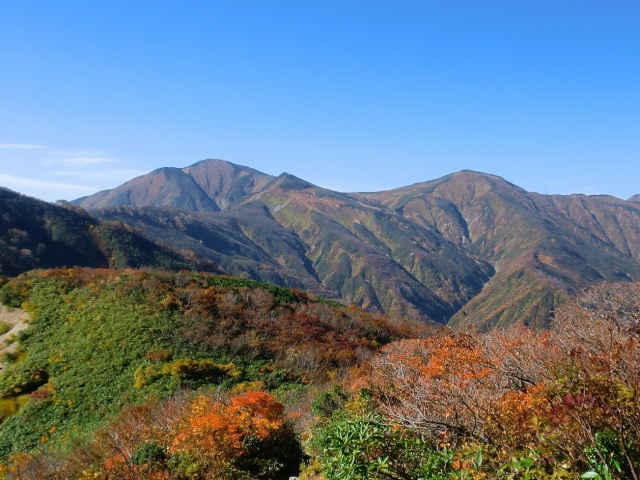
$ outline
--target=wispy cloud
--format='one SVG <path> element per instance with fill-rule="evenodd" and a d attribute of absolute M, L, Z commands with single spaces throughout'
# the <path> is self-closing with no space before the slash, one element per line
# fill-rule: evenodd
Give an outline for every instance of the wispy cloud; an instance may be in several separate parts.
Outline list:
<path fill-rule="evenodd" d="M 73 192 L 75 194 L 86 194 L 95 192 L 94 188 L 78 184 L 28 178 L 7 174 L 0 174 L 0 184 L 19 191 L 25 190 L 37 189 L 44 190 L 48 192 L 61 191 Z"/>
<path fill-rule="evenodd" d="M 91 169 L 77 169 L 73 170 L 67 169 L 61 169 L 50 172 L 50 176 L 54 177 L 75 178 L 86 180 L 97 181 L 114 180 L 121 181 L 128 180 L 149 172 L 135 169 L 125 169 L 113 168 L 111 169 L 103 169 L 99 170 Z"/>
<path fill-rule="evenodd" d="M 98 157 L 72 157 L 68 158 L 63 158 L 59 161 L 67 165 L 84 166 L 90 166 L 108 163 L 118 163 L 117 159 Z"/>
<path fill-rule="evenodd" d="M 24 144 L 4 143 L 0 143 L 0 149 L 15 150 L 29 150 L 44 149 L 45 147 L 40 145 L 30 144 Z"/>
<path fill-rule="evenodd" d="M 66 153 L 67 156 L 56 158 L 52 158 L 40 160 L 39 163 L 46 166 L 63 165 L 69 165 L 81 167 L 98 165 L 107 163 L 119 163 L 117 159 L 107 157 L 82 154 L 76 154 L 75 156 L 71 153 Z"/>
<path fill-rule="evenodd" d="M 107 151 L 93 150 L 60 150 L 33 144 L 14 144 L 6 143 L 0 145 L 0 185 L 46 200 L 72 199 L 116 186 L 146 172 L 132 168 L 130 163 L 116 157 Z"/>

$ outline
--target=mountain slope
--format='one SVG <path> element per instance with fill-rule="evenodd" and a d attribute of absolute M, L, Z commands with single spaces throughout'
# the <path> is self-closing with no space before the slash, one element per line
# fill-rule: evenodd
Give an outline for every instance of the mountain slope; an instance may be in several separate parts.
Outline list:
<path fill-rule="evenodd" d="M 166 195 L 128 196 L 126 207 L 115 208 L 106 198 L 122 198 L 122 191 L 134 191 L 129 184 L 77 201 L 100 218 L 132 224 L 150 236 L 217 262 L 231 273 L 307 289 L 373 310 L 443 322 L 458 327 L 470 322 L 482 328 L 522 321 L 546 327 L 556 306 L 580 288 L 605 280 L 640 280 L 640 203 L 603 196 L 570 195 L 566 196 L 532 194 L 494 175 L 463 171 L 434 180 L 384 192 L 347 194 L 325 190 L 289 174 L 273 177 L 223 161 L 204 161 L 182 170 L 215 205 L 216 209 L 200 207 L 195 201 L 186 206 L 168 202 Z"/>
<path fill-rule="evenodd" d="M 530 322 L 544 325 L 549 317 L 548 312 L 577 289 L 598 282 L 637 279 L 640 274 L 638 250 L 640 244 L 640 206 L 606 196 L 590 197 L 584 195 L 548 196 L 530 193 L 495 176 L 465 171 L 434 181 L 376 194 L 366 194 L 361 197 L 379 203 L 416 222 L 436 228 L 448 239 L 468 249 L 493 265 L 498 271 L 482 292 L 451 320 L 452 325 L 459 325 L 470 320 L 487 328 L 492 325 L 511 323 L 514 318 L 528 318 Z"/>
<path fill-rule="evenodd" d="M 453 245 L 432 229 L 420 227 L 397 216 L 385 209 L 355 201 L 351 196 L 316 187 L 286 173 L 257 195 L 245 199 L 234 209 L 229 212 L 234 214 L 251 205 L 263 205 L 277 223 L 290 230 L 307 246 L 307 255 L 316 274 L 327 288 L 337 293 L 339 297 L 366 308 L 413 317 L 425 316 L 440 322 L 447 318 L 478 292 L 493 273 L 492 267 L 463 249 Z"/>
<path fill-rule="evenodd" d="M 136 231 L 123 224 L 100 222 L 80 208 L 68 204 L 56 205 L 22 195 L 0 187 L 0 274 L 14 275 L 36 268 L 48 268 L 65 266 L 112 267 L 120 268 L 149 266 L 176 270 L 181 268 L 220 271 L 209 262 L 197 261 L 148 239 L 140 231 Z"/>
<path fill-rule="evenodd" d="M 219 209 L 215 203 L 202 189 L 192 177 L 177 168 L 161 168 L 143 176 L 138 177 L 112 190 L 102 191 L 95 195 L 72 202 L 87 209 L 104 207 L 128 205 L 151 206 L 171 206 L 191 210 L 215 211 Z"/>
<path fill-rule="evenodd" d="M 415 318 L 432 319 L 440 322 L 449 317 L 478 292 L 493 272 L 491 266 L 442 238 L 439 234 L 405 221 L 382 208 L 360 203 L 346 195 L 319 188 L 288 174 L 284 174 L 269 183 L 264 190 L 237 203 L 224 212 L 213 214 L 165 209 L 135 208 L 106 209 L 92 213 L 104 220 L 124 222 L 142 230 L 148 235 L 183 249 L 192 250 L 218 264 L 229 273 L 300 288 L 378 311 Z"/>

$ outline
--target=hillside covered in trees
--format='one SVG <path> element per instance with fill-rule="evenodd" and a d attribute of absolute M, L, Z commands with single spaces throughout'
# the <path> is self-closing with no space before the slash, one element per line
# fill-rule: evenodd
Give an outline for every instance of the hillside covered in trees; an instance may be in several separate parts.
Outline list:
<path fill-rule="evenodd" d="M 12 276 L 37 268 L 51 268 L 67 266 L 126 268 L 156 267 L 169 270 L 192 269 L 220 272 L 211 262 L 196 258 L 192 252 L 179 252 L 168 246 L 151 240 L 140 231 L 118 222 L 102 222 L 92 217 L 85 211 L 67 202 L 52 204 L 0 187 L 0 275 Z"/>
<path fill-rule="evenodd" d="M 638 479 L 640 459 L 640 287 L 637 283 L 601 284 L 558 311 L 551 331 L 539 331 L 521 326 L 481 333 L 429 329 L 423 324 L 370 314 L 301 292 L 252 281 L 206 274 L 80 268 L 35 271 L 5 281 L 0 291 L 2 304 L 29 312 L 29 327 L 4 343 L 19 346 L 3 358 L 7 364 L 1 374 L 0 468 L 6 478 L 199 479 L 288 479 L 290 475 L 305 479 L 554 479 L 569 478 Z"/>

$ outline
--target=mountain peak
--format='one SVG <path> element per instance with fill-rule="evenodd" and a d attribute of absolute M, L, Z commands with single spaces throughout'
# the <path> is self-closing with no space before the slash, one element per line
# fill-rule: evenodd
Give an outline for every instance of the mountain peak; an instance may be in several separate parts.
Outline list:
<path fill-rule="evenodd" d="M 195 181 L 180 168 L 168 167 L 163 167 L 141 176 L 137 177 L 114 189 L 102 191 L 90 196 L 81 198 L 71 202 L 89 210 L 95 210 L 104 208 L 126 206 L 150 206 L 171 207 L 192 210 L 216 211 L 220 208 L 211 200 Z"/>
<path fill-rule="evenodd" d="M 215 165 L 228 165 L 233 167 L 244 168 L 244 167 L 223 159 L 204 159 L 184 168 L 186 169 L 193 168 L 204 165 L 206 166 Z"/>
<path fill-rule="evenodd" d="M 90 196 L 77 199 L 72 203 L 77 204 L 88 210 L 125 206 L 166 206 L 197 211 L 214 211 L 225 210 L 234 201 L 263 188 L 273 177 L 248 167 L 240 166 L 224 160 L 210 159 L 200 161 L 185 168 L 163 167 L 136 178 L 114 189 L 102 191 Z"/>
<path fill-rule="evenodd" d="M 501 184 L 523 190 L 522 188 L 506 180 L 502 177 L 497 175 L 466 169 L 461 170 L 441 178 L 444 179 L 463 179 L 476 182 L 479 181 L 487 182 L 493 185 Z"/>
<path fill-rule="evenodd" d="M 186 173 L 187 173 L 205 170 L 212 172 L 247 172 L 264 176 L 271 177 L 271 176 L 252 168 L 241 165 L 239 165 L 229 161 L 221 159 L 204 159 L 181 169 Z"/>
<path fill-rule="evenodd" d="M 640 194 L 636 194 L 629 198 L 628 201 L 633 202 L 640 203 Z"/>
<path fill-rule="evenodd" d="M 272 176 L 251 168 L 238 165 L 224 160 L 211 159 L 200 161 L 182 170 L 189 175 L 218 206 L 221 210 L 225 210 L 233 202 L 262 189 L 272 180 Z"/>
<path fill-rule="evenodd" d="M 300 178 L 286 172 L 284 172 L 278 176 L 274 182 L 273 185 L 278 187 L 283 190 L 302 190 L 310 188 L 317 188 L 316 186 Z"/>

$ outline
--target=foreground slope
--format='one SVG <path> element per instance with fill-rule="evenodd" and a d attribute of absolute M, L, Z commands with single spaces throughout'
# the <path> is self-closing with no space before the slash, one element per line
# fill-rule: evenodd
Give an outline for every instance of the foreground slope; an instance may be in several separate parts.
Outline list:
<path fill-rule="evenodd" d="M 77 268 L 33 271 L 10 280 L 0 288 L 0 302 L 12 308 L 21 306 L 30 314 L 29 327 L 11 342 L 19 342 L 10 362 L 0 374 L 0 462 L 15 450 L 30 451 L 49 445 L 59 447 L 92 431 L 126 405 L 168 395 L 181 389 L 298 389 L 339 377 L 390 340 L 425 335 L 424 325 L 394 322 L 280 287 L 239 279 L 187 272 L 173 273 L 157 271 Z M 5 406 L 24 405 L 18 413 L 3 419 Z"/>

